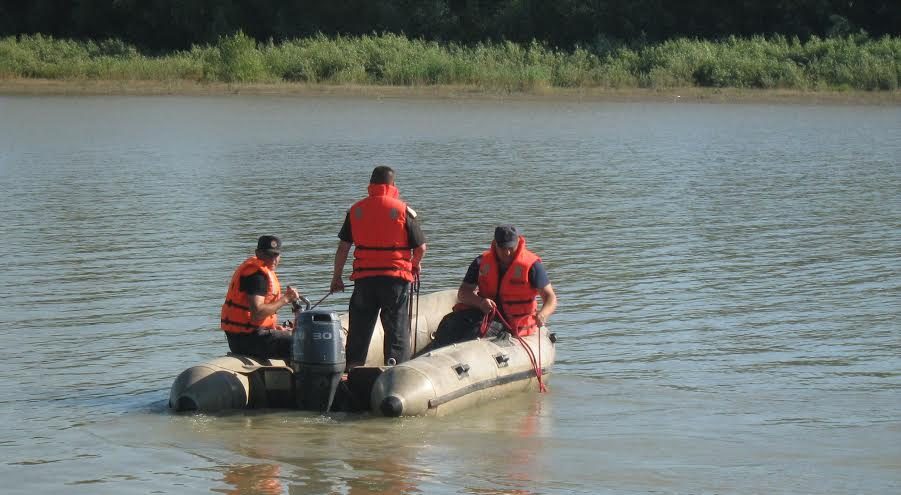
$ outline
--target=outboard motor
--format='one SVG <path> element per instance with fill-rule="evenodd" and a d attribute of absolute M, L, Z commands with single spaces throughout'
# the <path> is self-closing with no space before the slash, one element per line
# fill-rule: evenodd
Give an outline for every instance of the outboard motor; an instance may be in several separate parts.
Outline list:
<path fill-rule="evenodd" d="M 329 411 L 346 365 L 346 361 L 342 330 L 339 318 L 334 312 L 322 310 L 297 312 L 292 348 L 291 366 L 294 370 L 297 399 L 297 406 L 302 409 L 325 413 Z"/>

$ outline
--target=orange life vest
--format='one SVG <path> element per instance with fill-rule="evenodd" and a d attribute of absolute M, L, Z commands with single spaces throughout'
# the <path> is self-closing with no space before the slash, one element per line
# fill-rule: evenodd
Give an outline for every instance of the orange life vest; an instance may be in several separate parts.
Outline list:
<path fill-rule="evenodd" d="M 261 271 L 268 278 L 268 288 L 264 299 L 264 303 L 270 303 L 281 297 L 281 287 L 275 272 L 270 269 L 258 258 L 254 256 L 244 261 L 236 270 L 232 277 L 226 297 L 221 310 L 221 328 L 228 333 L 251 333 L 257 328 L 274 328 L 277 324 L 277 314 L 273 314 L 260 321 L 252 321 L 248 294 L 240 290 L 240 279 Z"/>
<path fill-rule="evenodd" d="M 368 188 L 369 196 L 355 203 L 349 211 L 351 232 L 355 246 L 353 268 L 351 280 L 377 276 L 388 276 L 400 278 L 409 281 L 413 280 L 411 259 L 412 255 L 406 228 L 407 216 L 407 204 L 399 199 L 399 192 L 395 186 L 382 184 L 370 184 Z"/>
<path fill-rule="evenodd" d="M 513 260 L 501 278 L 498 261 L 494 249 L 494 241 L 491 248 L 482 254 L 478 279 L 478 288 L 480 296 L 492 299 L 496 302 L 501 313 L 512 328 L 514 335 L 524 336 L 534 334 L 538 327 L 535 315 L 538 306 L 537 302 L 538 290 L 532 287 L 529 282 L 529 272 L 533 264 L 541 259 L 526 248 L 525 238 L 520 236 L 518 245 Z"/>

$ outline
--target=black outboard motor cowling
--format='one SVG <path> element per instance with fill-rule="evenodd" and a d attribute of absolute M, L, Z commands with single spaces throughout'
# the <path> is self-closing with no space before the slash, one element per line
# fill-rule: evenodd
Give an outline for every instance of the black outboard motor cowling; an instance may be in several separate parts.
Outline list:
<path fill-rule="evenodd" d="M 343 334 L 339 318 L 334 312 L 322 310 L 298 312 L 295 322 L 295 328 L 292 346 L 292 358 L 291 365 L 295 373 L 297 404 L 299 408 L 324 413 L 329 411 L 346 364 Z"/>

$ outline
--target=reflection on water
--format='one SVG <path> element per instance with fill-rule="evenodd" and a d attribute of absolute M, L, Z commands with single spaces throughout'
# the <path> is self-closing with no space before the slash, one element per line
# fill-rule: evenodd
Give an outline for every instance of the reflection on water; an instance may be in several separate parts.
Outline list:
<path fill-rule="evenodd" d="M 271 98 L 163 98 L 0 98 L 0 294 L 0 418 L 7 427 L 0 441 L 0 477 L 13 493 L 133 491 L 272 493 L 891 493 L 897 491 L 901 458 L 901 327 L 901 199 L 901 115 L 896 108 L 479 101 L 461 102 Z M 166 413 L 167 388 L 182 369 L 224 353 L 227 348 L 216 319 L 229 277 L 261 233 L 281 234 L 286 244 L 279 277 L 315 300 L 326 294 L 338 231 L 346 208 L 362 195 L 373 164 L 395 165 L 401 194 L 419 213 L 430 244 L 423 271 L 423 292 L 458 286 L 469 262 L 487 247 L 495 223 L 515 223 L 544 260 L 561 302 L 551 324 L 560 338 L 548 395 L 511 398 L 447 418 L 382 419 L 339 414 L 326 418 L 290 411 L 186 417 Z M 335 294 L 323 307 L 345 309 L 349 294 Z"/>
<path fill-rule="evenodd" d="M 405 462 L 398 462 L 398 459 L 390 458 L 386 459 L 375 459 L 371 462 L 358 462 L 348 463 L 354 474 L 352 479 L 347 480 L 348 494 L 353 495 L 391 493 L 408 494 L 423 492 L 416 487 L 416 473 L 408 468 L 411 464 L 411 459 L 399 459 Z"/>
<path fill-rule="evenodd" d="M 227 489 L 212 488 L 211 491 L 231 495 L 249 495 L 253 494 L 266 495 L 279 495 L 286 492 L 280 479 L 280 466 L 273 464 L 251 464 L 249 465 L 235 465 L 226 467 L 221 481 L 228 485 Z"/>

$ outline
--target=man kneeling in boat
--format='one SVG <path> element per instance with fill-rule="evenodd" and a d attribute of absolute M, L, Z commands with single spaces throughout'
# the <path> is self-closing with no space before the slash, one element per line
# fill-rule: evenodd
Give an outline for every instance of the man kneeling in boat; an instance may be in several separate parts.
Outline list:
<path fill-rule="evenodd" d="M 496 227 L 493 241 L 490 248 L 475 259 L 470 265 L 457 294 L 458 303 L 439 325 L 430 348 L 436 348 L 480 337 L 490 336 L 487 323 L 500 322 L 505 329 L 516 336 L 531 335 L 544 325 L 556 309 L 557 299 L 547 273 L 539 257 L 527 249 L 525 240 L 512 225 L 502 225 Z M 542 305 L 539 311 L 536 296 L 542 298 Z M 487 315 L 490 321 L 484 321 Z"/>
<path fill-rule="evenodd" d="M 282 241 L 276 236 L 265 235 L 259 237 L 255 254 L 243 262 L 233 274 L 221 313 L 221 327 L 225 332 L 230 350 L 235 353 L 265 358 L 290 359 L 292 342 L 293 324 L 279 325 L 277 312 L 280 308 L 299 299 L 301 294 L 289 285 L 283 295 L 279 281 L 275 272 L 280 260 Z"/>

